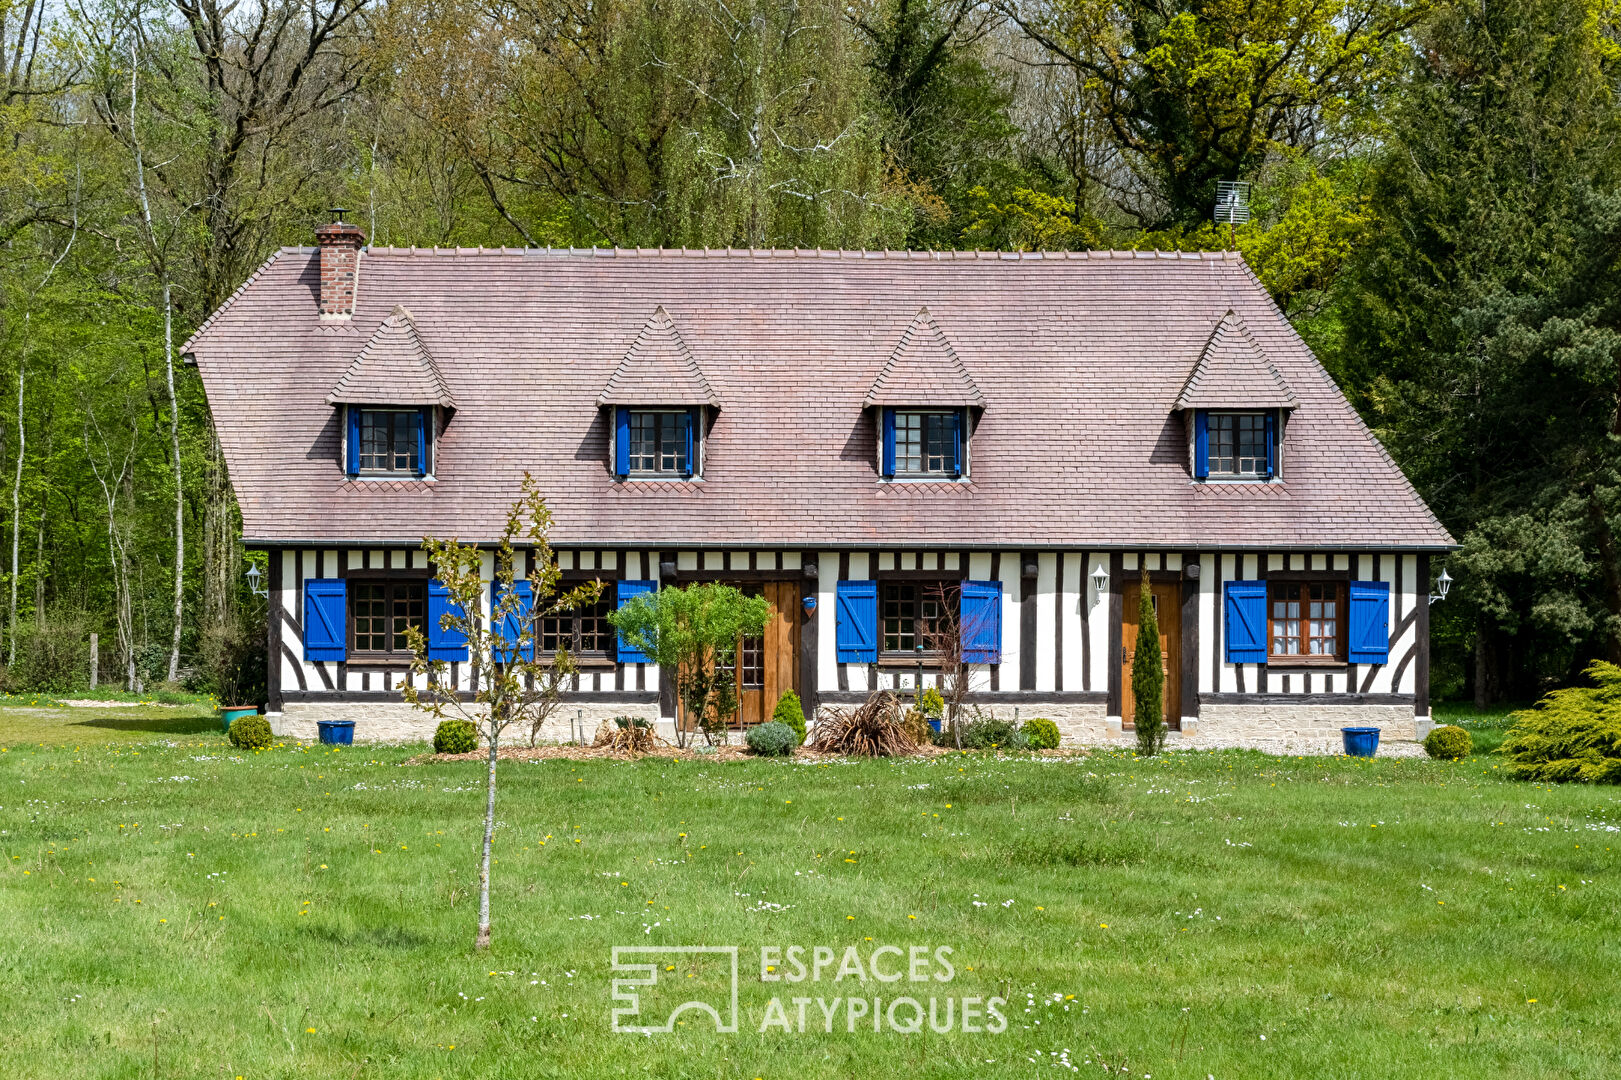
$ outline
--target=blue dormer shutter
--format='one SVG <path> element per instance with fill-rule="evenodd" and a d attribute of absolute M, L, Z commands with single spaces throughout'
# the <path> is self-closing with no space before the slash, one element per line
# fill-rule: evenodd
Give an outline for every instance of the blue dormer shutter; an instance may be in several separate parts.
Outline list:
<path fill-rule="evenodd" d="M 1277 427 L 1275 410 L 1269 410 L 1265 415 L 1266 469 L 1266 477 L 1269 481 L 1276 476 L 1276 450 L 1277 446 L 1276 433 Z"/>
<path fill-rule="evenodd" d="M 959 618 L 964 662 L 970 663 L 1000 664 L 1001 660 L 1002 621 L 1001 614 L 1002 586 L 1000 581 L 964 581 L 961 586 Z"/>
<path fill-rule="evenodd" d="M 444 616 L 461 617 L 463 613 L 459 605 L 453 602 L 447 586 L 437 579 L 429 581 L 427 617 L 428 658 L 432 660 L 453 661 L 466 661 L 468 657 L 467 638 L 461 630 L 443 627 L 442 622 Z"/>
<path fill-rule="evenodd" d="M 883 407 L 881 413 L 882 477 L 891 478 L 895 475 L 896 464 L 895 459 L 896 441 L 894 408 Z"/>
<path fill-rule="evenodd" d="M 958 478 L 962 476 L 964 433 L 965 418 L 963 410 L 959 410 L 953 413 L 953 457 L 949 471 L 953 478 Z"/>
<path fill-rule="evenodd" d="M 415 443 L 417 464 L 416 473 L 418 477 L 426 476 L 427 470 L 426 439 L 426 410 L 419 410 L 411 414 L 410 420 Z"/>
<path fill-rule="evenodd" d="M 650 580 L 621 580 L 615 583 L 617 592 L 615 606 L 620 609 L 637 596 L 654 593 L 657 589 L 658 582 Z M 649 659 L 643 650 L 635 648 L 628 644 L 623 634 L 617 634 L 617 660 L 622 663 L 646 663 Z"/>
<path fill-rule="evenodd" d="M 520 579 L 513 582 L 513 590 L 520 600 L 516 609 L 508 613 L 499 626 L 492 625 L 492 630 L 497 642 L 494 648 L 497 660 L 504 663 L 512 660 L 516 652 L 516 647 L 532 609 L 532 584 L 526 579 Z M 500 581 L 491 581 L 491 618 L 494 619 L 495 611 L 503 596 Z M 532 641 L 522 654 L 522 659 L 533 660 L 534 648 Z"/>
<path fill-rule="evenodd" d="M 1381 581 L 1351 581 L 1349 588 L 1349 662 L 1360 664 L 1387 664 L 1389 657 L 1389 583 Z"/>
<path fill-rule="evenodd" d="M 1267 659 L 1266 624 L 1266 582 L 1262 580 L 1233 580 L 1225 583 L 1225 604 L 1226 660 L 1230 663 L 1265 663 Z"/>
<path fill-rule="evenodd" d="M 1208 413 L 1203 409 L 1194 411 L 1194 429 L 1193 470 L 1195 478 L 1204 479 L 1209 476 Z"/>
<path fill-rule="evenodd" d="M 350 477 L 358 477 L 360 456 L 360 410 L 358 406 L 350 404 L 345 406 L 347 422 L 347 438 L 346 471 Z"/>
<path fill-rule="evenodd" d="M 619 479 L 627 478 L 629 470 L 630 430 L 629 408 L 618 407 L 614 410 L 614 429 L 615 433 L 614 450 L 614 472 Z"/>
<path fill-rule="evenodd" d="M 308 661 L 346 661 L 346 582 L 342 579 L 308 579 L 304 585 L 304 659 Z"/>
<path fill-rule="evenodd" d="M 696 445 L 696 433 L 699 422 L 699 411 L 696 407 L 689 410 L 686 416 L 685 431 L 685 465 L 684 476 L 690 478 L 696 473 L 695 449 Z"/>
<path fill-rule="evenodd" d="M 838 662 L 877 662 L 877 582 L 873 580 L 841 580 L 836 583 L 836 652 Z"/>

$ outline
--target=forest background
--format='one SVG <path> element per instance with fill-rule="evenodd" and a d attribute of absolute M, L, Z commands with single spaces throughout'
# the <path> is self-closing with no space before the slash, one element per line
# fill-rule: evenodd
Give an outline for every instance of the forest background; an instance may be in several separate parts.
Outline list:
<path fill-rule="evenodd" d="M 379 245 L 1239 250 L 1463 548 L 1445 561 L 1457 585 L 1435 612 L 1435 694 L 1488 704 L 1570 682 L 1592 657 L 1621 661 L 1621 33 L 1615 0 L 482 0 L 0 0 L 0 690 L 65 690 L 86 680 L 90 633 L 100 634 L 103 679 L 132 688 L 173 684 L 248 701 L 262 688 L 264 608 L 245 586 L 239 519 L 201 385 L 176 348 L 279 244 L 303 244 L 338 205 Z M 1211 222 L 1218 180 L 1250 182 L 1254 219 L 1232 230 Z"/>

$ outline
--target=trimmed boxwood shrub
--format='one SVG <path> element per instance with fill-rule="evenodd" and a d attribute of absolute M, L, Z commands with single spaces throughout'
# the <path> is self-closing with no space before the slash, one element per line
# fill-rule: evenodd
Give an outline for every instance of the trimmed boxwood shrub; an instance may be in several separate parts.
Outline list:
<path fill-rule="evenodd" d="M 961 725 L 961 748 L 972 750 L 1017 750 L 1026 748 L 1028 744 L 1026 734 L 1011 721 L 991 715 L 981 715 Z M 942 745 L 956 745 L 948 725 L 942 725 L 943 729 L 941 741 Z"/>
<path fill-rule="evenodd" d="M 794 745 L 802 745 L 806 737 L 806 724 L 801 701 L 796 692 L 790 689 L 783 693 L 776 704 L 771 718 L 773 722 L 783 723 L 793 730 L 796 740 Z"/>
<path fill-rule="evenodd" d="M 1030 720 L 1022 728 L 1031 749 L 1057 749 L 1060 743 L 1060 733 L 1055 723 L 1051 719 L 1037 717 Z"/>
<path fill-rule="evenodd" d="M 1595 660 L 1584 672 L 1596 684 L 1591 687 L 1574 687 L 1551 692 L 1531 709 L 1513 713 L 1514 723 L 1497 752 L 1509 759 L 1512 776 L 1533 781 L 1621 783 L 1621 666 Z"/>
<path fill-rule="evenodd" d="M 241 749 L 256 750 L 267 748 L 272 744 L 274 737 L 268 721 L 258 714 L 239 718 L 232 722 L 228 734 L 228 738 L 232 745 Z"/>
<path fill-rule="evenodd" d="M 793 729 L 786 724 L 778 721 L 772 721 L 750 728 L 745 735 L 745 743 L 754 753 L 766 756 L 778 756 L 790 754 L 797 743 L 797 738 Z"/>
<path fill-rule="evenodd" d="M 1472 750 L 1472 737 L 1468 731 L 1456 725 L 1445 725 L 1433 729 L 1424 740 L 1423 746 L 1430 758 L 1455 760 L 1468 756 Z"/>
<path fill-rule="evenodd" d="M 442 754 L 465 754 L 477 749 L 478 741 L 477 732 L 472 722 L 464 719 L 449 719 L 443 721 L 437 726 L 433 743 L 436 752 Z"/>

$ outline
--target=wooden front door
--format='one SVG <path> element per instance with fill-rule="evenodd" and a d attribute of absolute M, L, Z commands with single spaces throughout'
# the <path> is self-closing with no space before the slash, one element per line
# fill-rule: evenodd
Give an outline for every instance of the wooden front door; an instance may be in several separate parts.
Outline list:
<path fill-rule="evenodd" d="M 1181 707 L 1180 676 L 1181 616 L 1180 583 L 1155 581 L 1149 584 L 1159 629 L 1159 650 L 1165 674 L 1162 700 L 1167 728 L 1179 731 Z M 1135 579 L 1126 584 L 1123 600 L 1122 651 L 1122 717 L 1124 728 L 1134 727 L 1134 703 L 1132 691 L 1132 663 L 1137 648 L 1141 584 Z"/>
<path fill-rule="evenodd" d="M 773 608 L 762 636 L 742 639 L 736 652 L 734 668 L 739 701 L 738 720 L 745 727 L 769 720 L 782 693 L 791 689 L 797 692 L 799 631 L 800 585 L 795 580 L 738 586 L 746 594 L 763 596 Z"/>

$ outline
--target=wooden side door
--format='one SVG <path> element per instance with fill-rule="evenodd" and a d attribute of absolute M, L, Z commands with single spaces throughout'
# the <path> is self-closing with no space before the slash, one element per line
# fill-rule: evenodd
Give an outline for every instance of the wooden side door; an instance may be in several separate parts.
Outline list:
<path fill-rule="evenodd" d="M 790 688 L 798 692 L 799 600 L 799 583 L 791 581 L 739 586 L 746 593 L 763 596 L 773 608 L 762 636 L 742 639 L 737 649 L 735 670 L 739 702 L 738 721 L 745 727 L 769 720 L 782 693 Z"/>
<path fill-rule="evenodd" d="M 1159 629 L 1159 650 L 1165 674 L 1163 693 L 1163 712 L 1169 730 L 1180 730 L 1181 617 L 1180 586 L 1173 582 L 1151 582 L 1150 589 Z M 1132 663 L 1137 649 L 1141 584 L 1134 578 L 1126 585 L 1123 598 L 1122 653 L 1122 719 L 1124 728 L 1134 728 L 1134 704 L 1131 682 Z"/>

